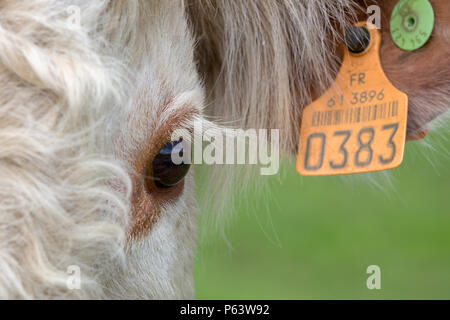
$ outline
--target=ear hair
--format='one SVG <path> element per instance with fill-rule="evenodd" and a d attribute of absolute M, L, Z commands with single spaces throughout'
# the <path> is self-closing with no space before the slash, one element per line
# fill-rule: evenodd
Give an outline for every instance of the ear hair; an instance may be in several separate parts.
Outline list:
<path fill-rule="evenodd" d="M 294 0 L 278 1 L 188 1 L 186 10 L 198 42 L 196 53 L 198 68 L 204 78 L 207 91 L 208 112 L 225 120 L 234 121 L 239 127 L 250 128 L 282 128 L 280 149 L 291 152 L 296 149 L 302 108 L 311 102 L 313 90 L 322 90 L 329 85 L 338 67 L 334 43 L 344 28 L 356 18 L 356 1 L 346 0 L 331 1 L 327 0 L 305 1 Z"/>

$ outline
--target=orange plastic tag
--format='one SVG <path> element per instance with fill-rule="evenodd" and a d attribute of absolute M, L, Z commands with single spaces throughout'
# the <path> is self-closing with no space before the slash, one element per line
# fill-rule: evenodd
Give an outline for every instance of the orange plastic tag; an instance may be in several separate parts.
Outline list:
<path fill-rule="evenodd" d="M 370 36 L 370 43 L 366 50 L 359 54 L 352 54 L 346 47 L 342 66 L 333 85 L 318 99 L 304 109 L 302 119 L 297 164 L 297 170 L 300 174 L 309 176 L 316 175 L 330 175 L 369 172 L 390 169 L 398 166 L 402 163 L 406 134 L 408 96 L 395 88 L 386 76 L 382 68 L 379 54 L 381 39 L 379 31 L 374 28 L 369 28 Z M 366 22 L 361 22 L 356 26 L 366 26 Z"/>

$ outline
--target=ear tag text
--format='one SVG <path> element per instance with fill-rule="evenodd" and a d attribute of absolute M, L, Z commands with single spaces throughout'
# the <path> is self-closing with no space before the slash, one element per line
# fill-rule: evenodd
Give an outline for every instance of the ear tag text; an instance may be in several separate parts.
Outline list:
<path fill-rule="evenodd" d="M 396 89 L 386 76 L 382 68 L 379 52 L 380 51 L 381 35 L 375 27 L 369 29 L 366 22 L 360 22 L 352 28 L 365 36 L 356 42 L 350 38 L 345 49 L 342 66 L 333 85 L 318 99 L 303 110 L 297 162 L 297 171 L 302 175 L 310 176 L 348 174 L 377 171 L 394 168 L 400 165 L 403 159 L 406 131 L 408 98 L 406 94 Z"/>

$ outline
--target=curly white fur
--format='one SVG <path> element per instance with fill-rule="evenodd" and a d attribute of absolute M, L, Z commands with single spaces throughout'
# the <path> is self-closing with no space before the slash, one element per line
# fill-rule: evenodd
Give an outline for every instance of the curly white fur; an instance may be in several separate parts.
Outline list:
<path fill-rule="evenodd" d="M 148 236 L 138 241 L 127 237 L 130 220 L 133 163 L 141 151 L 149 147 L 152 130 L 163 124 L 166 118 L 180 106 L 192 104 L 200 111 L 202 104 L 202 91 L 193 60 L 193 43 L 179 2 L 140 1 L 3 1 L 0 6 L 0 82 L 2 86 L 0 109 L 0 178 L 0 298 L 184 298 L 193 296 L 192 264 L 196 238 L 192 173 L 186 179 L 186 190 L 176 200 L 163 206 L 161 217 Z M 67 287 L 68 266 L 77 265 L 82 273 L 80 290 Z M 69 7 L 80 11 L 80 25 L 72 23 Z M 175 101 L 168 107 L 164 104 L 162 90 Z"/>

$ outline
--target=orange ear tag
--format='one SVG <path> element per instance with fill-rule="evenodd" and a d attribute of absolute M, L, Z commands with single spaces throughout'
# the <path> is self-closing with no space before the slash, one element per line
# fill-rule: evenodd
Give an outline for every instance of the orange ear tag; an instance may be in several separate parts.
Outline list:
<path fill-rule="evenodd" d="M 297 171 L 302 175 L 310 176 L 317 175 L 331 175 L 369 172 L 390 169 L 399 166 L 403 159 L 406 131 L 408 98 L 406 94 L 395 88 L 386 76 L 382 68 L 379 54 L 381 39 L 379 31 L 375 27 L 367 28 L 367 22 L 359 22 L 356 27 L 364 26 L 366 35 L 371 35 L 367 48 L 362 53 L 352 53 L 346 46 L 342 66 L 333 85 L 318 99 L 304 109 L 302 117 L 301 129 L 297 163 Z"/>

